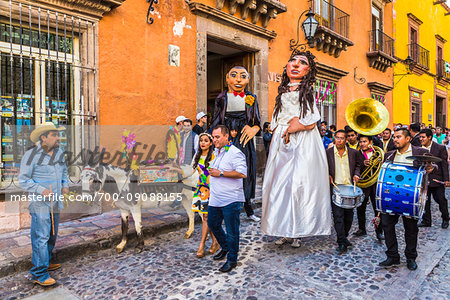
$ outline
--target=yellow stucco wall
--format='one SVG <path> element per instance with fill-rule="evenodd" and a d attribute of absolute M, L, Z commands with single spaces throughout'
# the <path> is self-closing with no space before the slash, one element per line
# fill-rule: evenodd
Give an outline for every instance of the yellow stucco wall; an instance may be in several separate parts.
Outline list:
<path fill-rule="evenodd" d="M 437 40 L 436 35 L 442 36 L 445 40 L 450 41 L 450 16 L 444 16 L 447 11 L 446 6 L 440 5 L 433 5 L 433 1 L 414 0 L 404 1 L 394 0 L 393 27 L 393 33 L 395 41 L 395 48 L 396 56 L 402 60 L 406 59 L 408 55 L 408 48 L 410 31 L 409 30 L 409 20 L 408 13 L 412 14 L 423 22 L 419 27 L 418 44 L 429 51 L 429 68 L 428 72 L 421 75 L 400 75 L 408 72 L 408 68 L 404 63 L 400 62 L 395 65 L 394 70 L 393 109 L 393 123 L 409 124 L 411 115 L 410 108 L 410 87 L 425 91 L 422 95 L 422 123 L 436 125 L 435 107 L 436 89 L 439 89 L 447 95 L 444 104 L 448 113 L 449 85 L 445 86 L 439 85 L 436 75 L 437 45 Z M 450 42 L 446 42 L 443 48 L 443 59 L 450 63 Z M 449 124 L 447 112 L 447 126 Z"/>

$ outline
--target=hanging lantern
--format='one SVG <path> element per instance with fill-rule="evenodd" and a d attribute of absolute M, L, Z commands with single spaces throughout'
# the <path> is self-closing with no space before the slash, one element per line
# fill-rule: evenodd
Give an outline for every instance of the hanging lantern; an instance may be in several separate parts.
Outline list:
<path fill-rule="evenodd" d="M 315 15 L 311 10 L 306 14 L 307 18 L 304 22 L 303 21 L 302 27 L 305 37 L 308 41 L 314 38 L 315 33 L 319 24 L 319 23 L 314 17 Z"/>

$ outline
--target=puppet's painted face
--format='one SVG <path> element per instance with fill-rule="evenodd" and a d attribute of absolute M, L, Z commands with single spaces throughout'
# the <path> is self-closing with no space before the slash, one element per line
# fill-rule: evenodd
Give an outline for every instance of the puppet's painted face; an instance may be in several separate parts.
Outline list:
<path fill-rule="evenodd" d="M 210 195 L 210 193 L 209 188 L 208 188 L 204 186 L 200 187 L 200 199 L 204 201 L 208 200 Z"/>
<path fill-rule="evenodd" d="M 244 69 L 240 68 L 232 68 L 227 75 L 226 78 L 227 83 L 229 92 L 230 92 L 234 91 L 239 93 L 243 91 L 248 84 L 249 82 L 249 76 L 248 72 Z"/>
<path fill-rule="evenodd" d="M 302 55 L 297 55 L 292 58 L 289 61 L 286 68 L 287 75 L 291 81 L 294 80 L 300 80 L 309 73 L 310 69 L 309 63 L 307 57 Z"/>

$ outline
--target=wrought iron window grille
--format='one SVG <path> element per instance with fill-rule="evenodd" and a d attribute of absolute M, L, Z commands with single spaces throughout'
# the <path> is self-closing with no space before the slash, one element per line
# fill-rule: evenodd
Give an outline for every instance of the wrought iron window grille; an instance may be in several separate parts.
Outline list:
<path fill-rule="evenodd" d="M 91 19 L 42 8 L 37 5 L 12 0 L 5 3 L 0 9 L 0 129 L 3 143 L 0 147 L 0 166 L 2 189 L 19 186 L 14 178 L 21 157 L 30 145 L 29 132 L 36 125 L 50 120 L 58 125 L 71 125 L 72 131 L 75 126 L 79 128 L 77 133 L 67 131 L 65 136 L 61 138 L 61 147 L 67 146 L 70 139 L 75 140 L 75 134 L 81 138 L 70 146 L 80 148 L 85 145 L 96 145 L 98 136 L 95 134 L 84 134 L 85 125 L 95 125 L 97 121 L 97 56 L 96 45 L 97 23 Z M 70 151 L 77 151 L 71 148 Z"/>

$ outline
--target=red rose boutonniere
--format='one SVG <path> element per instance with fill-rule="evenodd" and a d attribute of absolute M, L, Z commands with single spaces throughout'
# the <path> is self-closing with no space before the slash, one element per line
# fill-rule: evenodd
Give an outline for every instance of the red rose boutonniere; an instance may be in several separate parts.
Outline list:
<path fill-rule="evenodd" d="M 255 102 L 255 98 L 251 95 L 247 95 L 245 98 L 245 103 L 249 106 L 253 106 L 254 102 Z"/>

